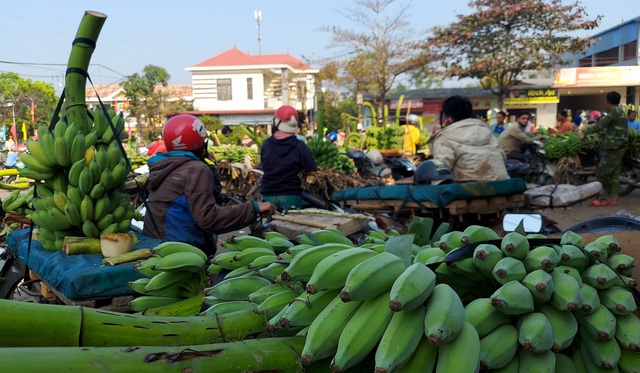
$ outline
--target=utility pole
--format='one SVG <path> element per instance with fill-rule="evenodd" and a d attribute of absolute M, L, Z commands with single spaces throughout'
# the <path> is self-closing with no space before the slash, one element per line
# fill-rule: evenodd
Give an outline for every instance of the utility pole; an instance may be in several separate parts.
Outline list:
<path fill-rule="evenodd" d="M 262 38 L 261 33 L 261 23 L 262 15 L 261 11 L 257 10 L 254 10 L 254 17 L 257 22 L 258 36 L 257 35 L 258 45 L 259 49 L 258 54 L 261 55 L 261 42 Z"/>

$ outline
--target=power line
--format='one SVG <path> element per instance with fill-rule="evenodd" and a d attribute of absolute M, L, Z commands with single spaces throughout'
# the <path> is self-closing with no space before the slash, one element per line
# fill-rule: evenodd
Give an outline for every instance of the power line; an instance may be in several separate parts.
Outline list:
<path fill-rule="evenodd" d="M 67 64 L 53 63 L 36 63 L 28 62 L 8 61 L 0 60 L 0 64 L 5 64 L 22 66 L 26 66 L 38 68 L 55 71 L 59 71 L 64 72 L 63 70 L 49 69 L 41 66 L 67 66 Z M 119 75 L 122 77 L 126 77 L 127 75 L 121 73 L 101 64 L 90 64 L 90 66 L 94 66 L 103 68 L 114 73 Z"/>

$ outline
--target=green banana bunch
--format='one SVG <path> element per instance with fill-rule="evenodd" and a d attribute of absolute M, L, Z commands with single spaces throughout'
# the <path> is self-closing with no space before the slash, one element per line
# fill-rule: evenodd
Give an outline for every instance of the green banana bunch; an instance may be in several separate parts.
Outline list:
<path fill-rule="evenodd" d="M 443 284 L 438 284 L 434 288 L 426 303 L 427 311 L 424 320 L 424 331 L 430 343 L 435 346 L 438 346 L 454 339 L 460 334 L 465 324 L 465 310 L 463 304 L 458 295 L 449 285 Z M 477 337 L 477 332 L 474 330 Z"/>
<path fill-rule="evenodd" d="M 420 263 L 415 263 L 407 268 L 394 282 L 390 291 L 390 301 L 389 306 L 391 310 L 395 312 L 404 311 L 410 312 L 424 305 L 424 304 L 431 294 L 436 284 L 436 275 L 431 269 Z"/>
<path fill-rule="evenodd" d="M 279 321 L 279 327 L 283 329 L 288 329 L 294 327 L 303 327 L 310 326 L 313 321 L 339 294 L 339 290 L 331 290 L 327 291 L 321 291 L 314 294 L 302 295 L 293 299 L 287 308 L 286 312 L 284 312 Z"/>
<path fill-rule="evenodd" d="M 378 254 L 368 249 L 360 248 L 352 248 L 354 249 L 343 250 L 330 255 L 321 260 L 314 269 L 312 274 L 307 283 L 306 289 L 311 295 L 319 291 L 340 289 L 344 287 L 345 283 L 350 271 L 358 264 Z"/>
<path fill-rule="evenodd" d="M 518 331 L 513 325 L 507 324 L 499 326 L 480 339 L 480 352 L 479 357 L 481 370 L 485 371 L 489 369 L 500 369 L 505 367 L 513 360 L 517 353 L 519 348 L 518 335 Z"/>
<path fill-rule="evenodd" d="M 309 281 L 314 270 L 322 259 L 340 251 L 352 248 L 352 246 L 338 243 L 329 243 L 309 248 L 298 254 L 293 258 L 285 270 L 281 275 L 283 281 Z"/>
<path fill-rule="evenodd" d="M 388 292 L 397 278 L 404 272 L 404 262 L 396 255 L 387 252 L 383 252 L 362 262 L 354 267 L 349 273 L 345 281 L 345 285 L 342 290 L 340 296 L 344 302 L 369 300 L 385 292 Z"/>
<path fill-rule="evenodd" d="M 440 344 L 438 347 L 438 358 L 435 373 L 454 372 L 471 372 L 478 371 L 480 363 L 480 340 L 476 331 L 471 324 L 464 322 L 458 336 L 450 342 Z"/>
<path fill-rule="evenodd" d="M 247 277 L 240 277 L 223 280 L 212 287 L 204 290 L 207 296 L 214 296 L 219 299 L 230 301 L 251 300 L 255 302 L 258 299 L 250 299 L 250 295 L 271 284 L 271 282 L 263 278 L 254 276 Z"/>
<path fill-rule="evenodd" d="M 392 317 L 381 338 L 375 353 L 375 372 L 390 372 L 409 361 L 416 350 L 423 336 L 423 324 L 426 311 L 424 307 L 418 307 L 412 310 L 406 310 L 402 312 L 395 312 Z"/>

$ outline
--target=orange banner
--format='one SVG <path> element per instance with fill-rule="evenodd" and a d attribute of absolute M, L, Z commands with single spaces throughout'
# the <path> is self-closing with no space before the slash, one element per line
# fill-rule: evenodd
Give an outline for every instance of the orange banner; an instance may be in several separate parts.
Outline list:
<path fill-rule="evenodd" d="M 563 68 L 553 70 L 553 79 L 552 88 L 575 87 L 592 87 L 615 86 L 636 86 L 640 85 L 640 66 L 608 66 L 606 67 Z"/>

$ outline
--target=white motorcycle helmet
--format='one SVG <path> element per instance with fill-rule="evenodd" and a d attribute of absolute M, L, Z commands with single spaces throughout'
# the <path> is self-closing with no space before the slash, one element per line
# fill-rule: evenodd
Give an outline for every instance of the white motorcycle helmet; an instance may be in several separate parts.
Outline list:
<path fill-rule="evenodd" d="M 408 123 L 411 124 L 419 124 L 419 119 L 418 115 L 414 114 L 410 114 L 408 117 Z"/>
<path fill-rule="evenodd" d="M 367 156 L 371 162 L 375 165 L 381 164 L 383 161 L 383 157 L 380 151 L 374 149 L 367 152 Z"/>

